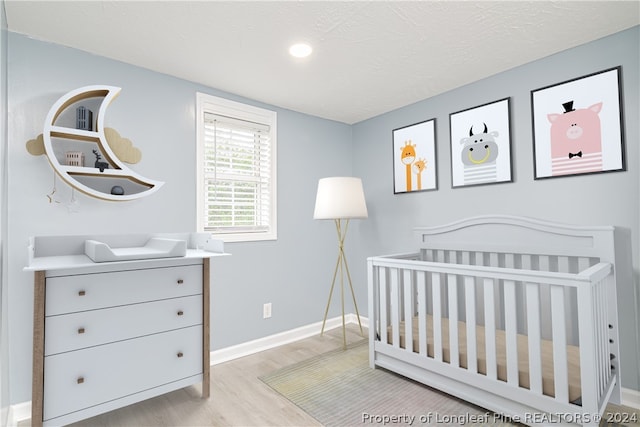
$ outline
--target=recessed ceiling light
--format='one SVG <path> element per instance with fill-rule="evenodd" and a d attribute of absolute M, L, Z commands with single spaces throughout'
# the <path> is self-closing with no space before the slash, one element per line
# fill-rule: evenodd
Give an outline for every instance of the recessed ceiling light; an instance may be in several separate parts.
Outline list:
<path fill-rule="evenodd" d="M 309 45 L 305 43 L 299 43 L 292 45 L 289 49 L 289 53 L 293 56 L 299 58 L 303 58 L 309 56 L 312 52 L 312 47 Z"/>

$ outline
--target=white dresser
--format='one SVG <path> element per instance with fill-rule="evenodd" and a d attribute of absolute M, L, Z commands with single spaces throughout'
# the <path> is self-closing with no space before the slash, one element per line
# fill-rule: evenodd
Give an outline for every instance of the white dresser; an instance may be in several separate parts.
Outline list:
<path fill-rule="evenodd" d="M 205 244 L 209 250 L 190 248 L 184 257 L 163 258 L 96 263 L 82 253 L 82 243 L 90 237 L 133 247 L 150 236 L 100 236 L 38 237 L 33 239 L 28 270 L 34 272 L 34 324 L 32 425 L 64 425 L 171 391 L 201 382 L 203 398 L 209 397 L 210 374 L 209 351 L 210 258 L 224 255 L 221 242 Z M 195 245 L 193 234 L 180 235 Z"/>

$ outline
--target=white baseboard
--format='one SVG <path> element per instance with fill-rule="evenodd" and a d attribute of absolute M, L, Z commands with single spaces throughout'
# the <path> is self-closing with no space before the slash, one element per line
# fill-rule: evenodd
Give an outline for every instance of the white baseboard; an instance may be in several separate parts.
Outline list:
<path fill-rule="evenodd" d="M 29 401 L 9 406 L 8 421 L 7 427 L 17 427 L 18 423 L 31 419 L 31 401 Z"/>
<path fill-rule="evenodd" d="M 622 405 L 636 409 L 640 411 L 640 392 L 632 389 L 628 389 L 623 387 L 621 389 L 621 395 Z"/>
<path fill-rule="evenodd" d="M 273 348 L 293 342 L 316 335 L 320 334 L 322 327 L 322 322 L 316 323 L 304 326 L 244 343 L 210 352 L 210 360 L 212 366 L 218 364 Z M 342 317 L 340 316 L 326 320 L 325 331 L 340 327 L 342 324 Z M 355 314 L 351 313 L 344 316 L 346 323 L 353 323 L 357 324 L 357 318 Z M 360 316 L 361 322 L 364 327 L 368 326 L 368 319 Z"/>

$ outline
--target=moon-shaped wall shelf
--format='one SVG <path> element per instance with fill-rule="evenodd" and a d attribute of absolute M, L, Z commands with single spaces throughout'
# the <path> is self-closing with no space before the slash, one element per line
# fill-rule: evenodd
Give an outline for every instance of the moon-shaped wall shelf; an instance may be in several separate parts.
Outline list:
<path fill-rule="evenodd" d="M 120 92 L 121 88 L 112 86 L 94 85 L 73 90 L 61 97 L 50 109 L 45 122 L 43 135 L 45 152 L 51 165 L 57 174 L 71 186 L 88 195 L 105 200 L 120 201 L 132 200 L 147 196 L 158 190 L 165 183 L 144 177 L 134 172 L 117 157 L 109 145 L 105 136 L 104 120 L 107 108 Z M 75 129 L 75 107 L 96 101 L 100 103 L 97 110 L 95 130 Z M 90 159 L 97 152 L 100 157 L 101 167 L 66 165 L 66 152 L 70 151 L 79 152 Z M 119 186 L 125 194 L 112 194 L 111 189 Z"/>

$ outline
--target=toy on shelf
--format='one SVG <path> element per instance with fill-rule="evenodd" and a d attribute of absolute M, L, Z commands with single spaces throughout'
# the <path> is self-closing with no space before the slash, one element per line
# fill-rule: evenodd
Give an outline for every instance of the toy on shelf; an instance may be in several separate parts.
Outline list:
<path fill-rule="evenodd" d="M 93 115 L 92 111 L 83 106 L 79 106 L 76 110 L 76 129 L 80 129 L 89 131 L 93 131 Z"/>
<path fill-rule="evenodd" d="M 98 151 L 94 149 L 92 151 L 96 157 L 96 160 L 94 166 L 100 170 L 100 172 L 104 172 L 104 170 L 109 168 L 109 163 L 100 161 L 102 157 L 98 152 Z"/>

